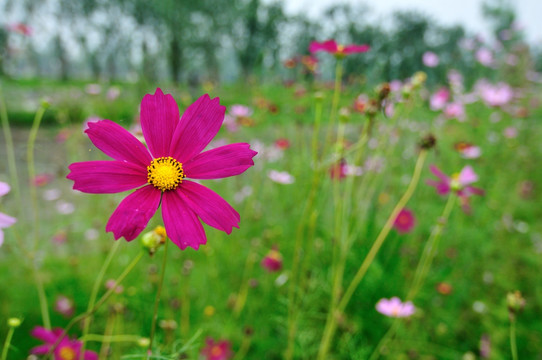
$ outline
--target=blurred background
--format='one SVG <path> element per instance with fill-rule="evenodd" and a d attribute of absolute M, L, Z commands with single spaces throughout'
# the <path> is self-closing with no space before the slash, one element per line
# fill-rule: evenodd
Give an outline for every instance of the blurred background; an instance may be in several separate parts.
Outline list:
<path fill-rule="evenodd" d="M 439 66 L 430 70 L 429 78 L 432 83 L 444 83 L 447 68 L 451 65 L 465 76 L 468 85 L 484 68 L 471 65 L 478 49 L 484 49 L 493 54 L 502 49 L 520 54 L 533 70 L 542 70 L 542 31 L 534 15 L 542 5 L 535 0 L 514 2 L 498 0 L 441 2 L 388 0 L 369 5 L 365 2 L 303 1 L 232 0 L 227 2 L 215 0 L 188 1 L 178 0 L 149 1 L 141 0 L 90 0 L 82 1 L 60 0 L 0 0 L 0 74 L 5 77 L 58 79 L 64 81 L 76 79 L 137 82 L 144 81 L 167 81 L 197 85 L 207 81 L 233 81 L 250 76 L 264 82 L 285 75 L 284 60 L 308 54 L 309 41 L 333 38 L 343 43 L 371 44 L 371 51 L 362 57 L 346 60 L 346 75 L 363 73 L 365 81 L 372 83 L 406 78 L 422 68 L 422 54 L 430 49 L 441 57 Z M 322 75 L 331 77 L 332 72 L 325 71 L 331 64 L 320 65 Z M 501 75 L 487 70 L 484 77 Z M 509 63 L 517 63 L 518 59 L 510 58 Z"/>

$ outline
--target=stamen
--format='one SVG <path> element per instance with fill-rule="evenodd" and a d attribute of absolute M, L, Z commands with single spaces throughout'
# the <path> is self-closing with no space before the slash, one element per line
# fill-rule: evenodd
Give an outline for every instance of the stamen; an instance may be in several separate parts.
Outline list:
<path fill-rule="evenodd" d="M 148 173 L 148 183 L 163 191 L 176 189 L 185 176 L 183 170 L 182 164 L 173 158 L 171 157 L 161 157 L 152 160 L 151 164 L 147 167 Z"/>

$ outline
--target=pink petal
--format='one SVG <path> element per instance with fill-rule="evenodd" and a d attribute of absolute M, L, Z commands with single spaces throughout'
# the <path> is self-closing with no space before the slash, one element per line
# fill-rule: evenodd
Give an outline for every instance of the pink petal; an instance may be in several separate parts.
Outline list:
<path fill-rule="evenodd" d="M 215 98 L 211 100 L 206 93 L 188 107 L 184 113 L 174 133 L 169 150 L 169 156 L 173 157 L 182 163 L 187 162 L 202 151 L 217 134 L 222 124 L 226 108 L 219 104 L 219 98 Z"/>
<path fill-rule="evenodd" d="M 74 163 L 69 166 L 70 172 L 66 178 L 74 181 L 73 189 L 88 193 L 98 194 L 99 193 L 115 193 L 130 190 L 146 184 L 147 182 L 147 172 L 139 166 L 128 162 L 112 161 L 89 161 L 87 162 L 80 162 Z"/>
<path fill-rule="evenodd" d="M 468 186 L 464 189 L 468 196 L 469 195 L 473 195 L 471 194 L 482 196 L 485 194 L 485 191 L 482 189 L 476 187 L 470 186 Z"/>
<path fill-rule="evenodd" d="M 178 106 L 171 94 L 164 95 L 160 88 L 157 89 L 154 95 L 146 94 L 141 102 L 140 119 L 143 135 L 151 153 L 155 158 L 160 157 L 169 156 L 169 149 L 173 134 L 179 122 L 179 111 Z"/>
<path fill-rule="evenodd" d="M 145 228 L 151 218 L 158 208 L 160 201 L 161 192 L 150 184 L 137 190 L 125 198 L 119 205 L 111 216 L 106 226 L 106 231 L 113 232 L 115 239 L 123 237 L 128 241 L 135 239 Z"/>
<path fill-rule="evenodd" d="M 254 165 L 252 158 L 258 153 L 250 149 L 250 145 L 246 143 L 236 143 L 227 145 L 204 152 L 196 156 L 182 167 L 187 177 L 195 179 L 211 179 L 222 178 L 241 174 L 250 167 Z"/>
<path fill-rule="evenodd" d="M 182 188 L 181 192 L 186 203 L 199 217 L 205 223 L 230 235 L 233 226 L 239 228 L 240 217 L 236 210 L 232 207 L 221 197 L 218 194 L 206 187 L 191 181 L 185 181 L 181 184 Z"/>
<path fill-rule="evenodd" d="M 449 193 L 450 191 L 450 186 L 446 183 L 433 180 L 426 180 L 426 182 L 427 184 L 436 188 L 438 194 L 443 195 L 445 195 Z"/>
<path fill-rule="evenodd" d="M 0 214 L 0 229 L 8 227 L 16 223 L 17 219 L 5 214 L 1 213 Z"/>
<path fill-rule="evenodd" d="M 10 185 L 4 182 L 0 182 L 0 197 L 6 195 L 10 190 Z"/>
<path fill-rule="evenodd" d="M 309 51 L 312 53 L 319 51 L 325 51 L 331 53 L 335 53 L 338 51 L 338 47 L 337 43 L 333 40 L 328 40 L 326 41 L 321 43 L 316 41 L 312 41 L 309 47 Z"/>
<path fill-rule="evenodd" d="M 88 123 L 88 129 L 85 131 L 94 145 L 110 157 L 116 160 L 121 161 L 130 162 L 146 169 L 152 159 L 148 151 L 142 143 L 134 136 L 121 126 L 109 120 L 102 120 Z"/>
<path fill-rule="evenodd" d="M 98 354 L 96 352 L 92 351 L 85 351 L 84 356 L 84 360 L 98 360 Z"/>
<path fill-rule="evenodd" d="M 36 355 L 44 355 L 48 353 L 52 345 L 44 344 L 46 345 L 41 345 L 34 347 L 31 350 L 30 348 L 30 353 Z"/>
<path fill-rule="evenodd" d="M 464 186 L 472 183 L 477 181 L 478 177 L 470 165 L 464 167 L 461 171 L 459 175 L 459 182 Z"/>
<path fill-rule="evenodd" d="M 351 45 L 345 46 L 344 50 L 342 51 L 346 54 L 358 53 L 362 53 L 366 52 L 370 50 L 370 46 L 365 44 L 361 45 Z"/>
<path fill-rule="evenodd" d="M 430 170 L 433 174 L 444 182 L 448 184 L 450 182 L 450 178 L 440 171 L 436 166 L 432 165 L 430 166 Z"/>
<path fill-rule="evenodd" d="M 197 250 L 200 244 L 206 244 L 206 236 L 202 225 L 194 212 L 189 206 L 181 195 L 181 191 L 166 191 L 163 195 L 162 213 L 167 235 L 182 251 L 188 246 Z"/>
<path fill-rule="evenodd" d="M 33 328 L 31 332 L 31 336 L 32 336 L 47 343 L 52 343 L 56 342 L 57 339 L 60 334 L 62 334 L 62 330 L 61 329 L 59 334 L 58 331 L 60 329 L 55 329 L 55 331 L 47 330 L 46 328 L 39 326 L 37 326 Z"/>

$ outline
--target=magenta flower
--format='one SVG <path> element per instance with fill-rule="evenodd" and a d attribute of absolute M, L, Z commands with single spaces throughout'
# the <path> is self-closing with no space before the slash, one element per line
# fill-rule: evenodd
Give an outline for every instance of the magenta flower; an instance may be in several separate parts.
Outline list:
<path fill-rule="evenodd" d="M 271 249 L 262 260 L 261 265 L 264 268 L 269 272 L 274 272 L 279 271 L 282 267 L 283 262 L 283 258 L 280 252 L 276 249 Z"/>
<path fill-rule="evenodd" d="M 449 177 L 443 173 L 435 166 L 431 164 L 430 169 L 435 176 L 439 178 L 439 181 L 431 180 L 427 180 L 427 184 L 434 187 L 439 195 L 446 195 L 453 191 L 458 195 L 462 203 L 464 211 L 468 212 L 470 209 L 468 203 L 468 198 L 472 195 L 483 195 L 484 191 L 483 190 L 470 185 L 478 180 L 478 177 L 471 166 L 466 166 L 461 170 L 459 174 L 455 174 Z"/>
<path fill-rule="evenodd" d="M 3 213 L 0 213 L 0 246 L 2 246 L 4 239 L 4 234 L 2 230 L 4 228 L 10 227 L 11 226 L 17 222 L 16 218 L 14 218 Z M 1 197 L 5 195 L 10 191 L 10 187 L 7 183 L 1 182 L 0 183 L 0 197 Z"/>
<path fill-rule="evenodd" d="M 241 174 L 255 163 L 251 160 L 257 153 L 246 143 L 231 144 L 202 152 L 219 130 L 224 119 L 225 107 L 220 105 L 218 97 L 211 100 L 206 94 L 188 107 L 180 119 L 177 104 L 171 95 L 166 95 L 158 88 L 154 95 L 147 94 L 142 100 L 140 117 L 142 130 L 148 149 L 133 135 L 116 123 L 106 120 L 90 123 L 86 131 L 92 143 L 115 161 L 93 161 L 73 163 L 69 167 L 71 171 L 67 178 L 74 181 L 74 189 L 88 193 L 114 193 L 137 189 L 123 200 L 111 216 L 106 226 L 106 231 L 113 232 L 115 239 L 123 237 L 128 241 L 135 239 L 147 225 L 161 203 L 163 219 L 168 237 L 182 250 L 189 246 L 197 250 L 200 244 L 206 244 L 206 236 L 200 219 L 207 224 L 229 234 L 233 227 L 238 227 L 240 216 L 222 197 L 206 187 L 187 179 L 217 179 Z"/>
<path fill-rule="evenodd" d="M 314 53 L 320 51 L 324 51 L 335 55 L 336 57 L 341 58 L 347 55 L 358 53 L 362 53 L 366 52 L 370 50 L 370 46 L 365 44 L 361 45 L 354 45 L 356 44 L 346 45 L 338 44 L 333 40 L 328 40 L 323 42 L 311 41 L 309 48 L 309 52 Z"/>
<path fill-rule="evenodd" d="M 37 326 L 32 330 L 31 335 L 36 338 L 46 343 L 30 349 L 30 353 L 36 355 L 44 355 L 48 353 L 61 336 L 62 338 L 53 353 L 54 356 L 54 360 L 73 360 L 80 359 L 80 354 L 82 343 L 79 341 L 71 339 L 67 336 L 63 336 L 65 331 L 60 328 L 52 329 L 51 331 L 39 326 Z M 83 355 L 82 359 L 87 360 L 98 360 L 98 355 L 92 351 L 85 351 Z"/>
<path fill-rule="evenodd" d="M 439 59 L 438 55 L 433 52 L 429 51 L 428 51 L 424 53 L 422 57 L 423 64 L 428 67 L 436 67 L 439 63 Z"/>
<path fill-rule="evenodd" d="M 230 342 L 226 340 L 216 341 L 211 338 L 206 338 L 206 346 L 202 349 L 201 353 L 205 358 L 207 360 L 228 360 L 232 358 L 233 354 Z"/>
<path fill-rule="evenodd" d="M 15 23 L 11 24 L 6 27 L 8 31 L 10 31 L 23 35 L 27 36 L 31 36 L 33 32 L 33 29 L 29 26 L 23 23 Z"/>
<path fill-rule="evenodd" d="M 443 87 L 442 87 L 433 94 L 430 99 L 430 108 L 433 110 L 442 110 L 446 105 L 450 97 L 450 93 L 448 89 Z"/>
<path fill-rule="evenodd" d="M 394 222 L 394 227 L 399 233 L 404 234 L 410 232 L 413 228 L 416 222 L 415 216 L 411 210 L 404 208 L 399 212 Z"/>
<path fill-rule="evenodd" d="M 397 318 L 404 317 L 408 317 L 415 313 L 415 308 L 412 302 L 410 301 L 403 303 L 401 301 L 398 297 L 393 297 L 390 299 L 380 299 L 376 305 L 376 310 L 380 313 L 389 317 L 393 317 Z"/>

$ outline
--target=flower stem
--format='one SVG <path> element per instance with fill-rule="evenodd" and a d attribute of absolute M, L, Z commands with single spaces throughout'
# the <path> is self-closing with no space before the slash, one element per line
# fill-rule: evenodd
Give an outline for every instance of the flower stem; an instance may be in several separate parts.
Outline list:
<path fill-rule="evenodd" d="M 249 280 L 250 274 L 252 270 L 253 266 L 256 261 L 256 256 L 250 251 L 245 262 L 245 267 L 243 273 L 241 285 L 238 295 L 236 299 L 233 311 L 235 319 L 239 317 L 245 305 L 248 294 Z"/>
<path fill-rule="evenodd" d="M 407 300 L 413 300 L 420 289 L 426 277 L 435 254 L 442 231 L 447 222 L 454 205 L 457 197 L 455 193 L 451 193 L 448 199 L 442 214 L 430 235 L 429 239 L 427 241 L 421 258 L 416 269 L 413 282 L 407 296 Z"/>
<path fill-rule="evenodd" d="M 107 342 L 133 342 L 138 343 L 141 339 L 141 337 L 136 335 L 110 335 L 92 334 L 88 334 L 80 338 L 81 341 Z"/>
<path fill-rule="evenodd" d="M 385 346 L 394 335 L 397 328 L 400 320 L 399 318 L 395 318 L 392 324 L 386 333 L 381 339 L 374 350 L 369 359 L 370 360 L 375 360 L 380 356 L 382 347 Z"/>
<path fill-rule="evenodd" d="M 2 352 L 1 360 L 6 360 L 7 358 L 8 351 L 10 347 L 12 337 L 14 333 L 16 327 L 10 326 L 5 340 Z"/>
<path fill-rule="evenodd" d="M 152 322 L 151 328 L 150 339 L 147 355 L 147 360 L 152 353 L 152 348 L 154 336 L 155 335 L 156 323 L 158 315 L 158 309 L 160 301 L 161 293 L 163 286 L 164 279 L 167 260 L 167 252 L 169 241 L 166 240 L 164 247 L 164 252 L 161 271 L 160 280 L 158 286 L 154 307 Z"/>
<path fill-rule="evenodd" d="M 134 269 L 137 264 L 141 259 L 145 253 L 142 249 L 139 253 L 125 269 L 121 274 L 115 281 L 115 283 L 96 303 L 92 309 L 73 318 L 64 329 L 63 334 L 57 338 L 57 340 L 50 349 L 48 353 L 46 354 L 46 358 L 52 359 L 52 355 L 55 350 L 62 340 L 68 333 L 71 328 L 77 323 L 82 320 L 85 319 L 95 313 L 109 298 L 114 292 L 127 275 Z"/>
<path fill-rule="evenodd" d="M 336 64 L 335 73 L 334 94 L 333 94 L 331 111 L 330 114 L 330 119 L 328 131 L 326 138 L 325 144 L 330 145 L 333 131 L 335 124 L 337 111 L 341 93 L 342 77 L 343 70 L 342 63 L 343 59 L 338 59 Z"/>
<path fill-rule="evenodd" d="M 518 360 L 516 337 L 516 320 L 515 316 L 510 316 L 510 322 L 511 320 L 510 327 L 510 343 L 512 360 Z"/>
<path fill-rule="evenodd" d="M 0 115 L 5 141 L 8 166 L 9 169 L 11 186 L 12 186 L 19 206 L 22 206 L 21 193 L 20 191 L 18 178 L 13 140 L 10 128 L 7 110 L 5 103 L 3 99 L 2 90 L 0 86 Z"/>
<path fill-rule="evenodd" d="M 102 266 L 93 286 L 88 305 L 87 312 L 88 312 L 94 307 L 98 292 L 103 279 L 106 272 L 116 252 L 120 245 L 121 241 L 115 241 L 115 242 Z M 85 350 L 86 342 L 86 336 L 89 330 L 91 320 L 93 319 L 89 316 L 84 322 L 82 336 L 82 344 L 80 354 L 80 360 L 82 359 Z"/>

